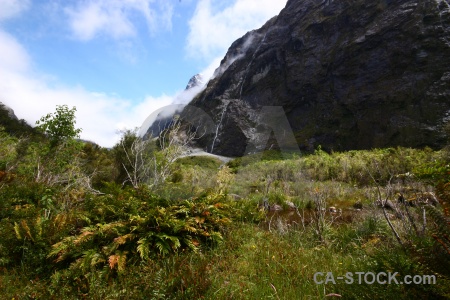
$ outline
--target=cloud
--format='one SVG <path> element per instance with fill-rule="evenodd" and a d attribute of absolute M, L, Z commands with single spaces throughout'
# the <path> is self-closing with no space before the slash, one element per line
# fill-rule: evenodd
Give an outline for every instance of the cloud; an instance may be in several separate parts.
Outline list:
<path fill-rule="evenodd" d="M 194 14 L 189 23 L 190 31 L 187 40 L 186 48 L 189 57 L 199 58 L 205 61 L 210 61 L 223 56 L 230 45 L 238 38 L 242 36 L 248 31 L 259 28 L 268 20 L 272 17 L 278 14 L 285 5 L 288 0 L 236 0 L 225 6 L 224 2 L 219 0 L 199 0 Z"/>
<path fill-rule="evenodd" d="M 6 70 L 16 70 L 23 71 L 27 70 L 30 64 L 30 58 L 28 54 L 16 40 L 12 36 L 0 29 L 0 65 L 1 69 Z"/>
<path fill-rule="evenodd" d="M 173 5 L 167 0 L 159 0 L 155 2 L 154 0 L 86 0 L 77 3 L 77 5 L 66 7 L 65 12 L 69 18 L 69 26 L 75 38 L 85 41 L 91 40 L 99 35 L 105 35 L 117 39 L 133 37 L 137 35 L 136 23 L 138 19 L 137 16 L 144 18 L 150 33 L 154 34 L 159 29 L 170 30 L 172 26 Z"/>
<path fill-rule="evenodd" d="M 31 126 L 42 116 L 54 111 L 57 105 L 66 104 L 70 107 L 76 106 L 77 127 L 84 129 L 81 135 L 83 139 L 94 141 L 102 146 L 109 147 L 113 146 L 120 137 L 116 134 L 118 129 L 139 127 L 150 113 L 162 106 L 169 105 L 174 97 L 163 95 L 156 97 L 146 96 L 138 105 L 133 105 L 132 101 L 115 96 L 93 91 L 89 91 L 81 87 L 67 87 L 54 80 L 50 81 L 49 76 L 35 72 L 32 67 L 32 63 L 25 49 L 12 36 L 0 29 L 0 53 L 5 54 L 0 56 L 0 101 L 11 107 L 19 118 L 24 118 Z"/>
<path fill-rule="evenodd" d="M 146 96 L 137 104 L 130 99 L 97 91 L 87 90 L 81 86 L 66 86 L 51 74 L 42 74 L 34 69 L 35 65 L 30 55 L 15 37 L 0 28 L 0 101 L 14 109 L 17 116 L 24 119 L 32 125 L 42 116 L 55 110 L 56 105 L 66 104 L 70 107 L 77 106 L 77 127 L 84 129 L 80 137 L 107 147 L 113 146 L 120 137 L 115 133 L 118 129 L 139 127 L 151 113 L 161 107 L 176 103 L 187 103 L 197 91 L 178 92 L 173 95 Z M 223 6 L 224 1 L 214 0 L 199 0 L 195 14 L 190 23 L 190 35 L 191 41 L 186 48 L 193 50 L 198 47 L 198 53 L 205 62 L 212 62 L 203 72 L 205 78 L 210 78 L 230 44 L 247 31 L 259 27 L 269 18 L 279 12 L 286 1 L 260 0 L 237 0 L 227 7 Z M 101 36 L 106 36 L 116 39 L 120 39 L 119 44 L 138 34 L 138 20 L 144 21 L 150 33 L 160 29 L 171 29 L 172 6 L 168 0 L 82 0 L 65 7 L 64 14 L 68 19 L 71 31 L 76 38 L 85 41 Z M 0 22 L 15 17 L 30 7 L 30 1 L 0 0 Z M 125 42 L 123 46 L 125 53 L 128 46 Z M 201 31 L 196 38 L 195 31 Z"/>
<path fill-rule="evenodd" d="M 70 107 L 76 106 L 77 127 L 82 129 L 81 138 L 93 141 L 105 147 L 112 147 L 119 138 L 117 131 L 121 129 L 139 127 L 150 113 L 161 107 L 172 103 L 173 97 L 164 94 L 158 97 L 146 96 L 137 104 L 129 99 L 124 99 L 116 95 L 111 95 L 96 91 L 90 91 L 80 86 L 67 86 L 60 83 L 57 78 L 51 74 L 43 74 L 34 70 L 34 65 L 31 57 L 27 51 L 14 36 L 0 28 L 0 101 L 11 107 L 19 118 L 24 119 L 31 125 L 35 124 L 36 120 L 50 112 L 54 112 L 57 105 L 66 104 Z M 70 12 L 81 22 L 85 22 L 86 26 L 78 24 L 76 28 L 81 38 L 87 39 L 92 38 L 100 33 L 105 33 L 117 38 L 128 36 L 134 34 L 135 27 L 130 20 L 133 12 L 138 11 L 144 14 L 149 28 L 155 29 L 160 16 L 156 18 L 148 6 L 155 1 L 128 0 L 114 1 L 84 1 L 84 6 Z M 0 21 L 16 17 L 29 7 L 29 1 L 0 0 Z M 167 20 L 165 27 L 170 26 L 171 7 L 161 0 L 157 9 L 167 12 L 164 16 Z"/>
<path fill-rule="evenodd" d="M 30 4 L 30 0 L 1 0 L 0 3 L 0 21 L 2 21 L 15 17 L 21 13 L 23 11 L 29 8 Z"/>
<path fill-rule="evenodd" d="M 88 91 L 80 87 L 50 87 L 47 83 L 18 74 L 12 77 L 7 74 L 11 81 L 4 81 L 5 75 L 0 70 L 0 87 L 1 101 L 13 108 L 17 116 L 26 120 L 32 126 L 41 116 L 54 111 L 57 105 L 66 104 L 70 107 L 76 106 L 77 127 L 83 129 L 81 138 L 95 142 L 104 147 L 111 147 L 118 141 L 117 131 L 139 127 L 150 113 L 162 106 L 171 104 L 172 97 L 164 95 L 158 97 L 147 97 L 138 105 L 132 105 L 131 101 L 110 95 Z"/>

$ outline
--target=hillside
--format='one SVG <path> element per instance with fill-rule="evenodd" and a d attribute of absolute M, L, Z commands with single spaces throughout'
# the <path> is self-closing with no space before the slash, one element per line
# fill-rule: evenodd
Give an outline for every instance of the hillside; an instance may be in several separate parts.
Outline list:
<path fill-rule="evenodd" d="M 0 103 L 0 126 L 4 127 L 5 131 L 13 135 L 18 136 L 25 134 L 35 133 L 32 127 L 28 124 L 23 119 L 19 120 L 12 109 L 1 102 Z"/>
<path fill-rule="evenodd" d="M 282 106 L 301 149 L 310 151 L 320 145 L 327 150 L 369 149 L 375 147 L 400 146 L 441 148 L 446 140 L 442 129 L 449 116 L 450 74 L 450 11 L 446 1 L 395 0 L 391 1 L 332 1 L 290 0 L 280 14 L 269 21 L 260 29 L 249 32 L 232 44 L 206 89 L 190 103 L 205 111 L 216 123 L 218 133 L 205 136 L 199 143 L 210 151 L 214 142 L 214 153 L 231 156 L 242 156 L 248 144 L 254 144 L 260 148 L 265 145 L 258 145 L 258 135 L 270 129 L 261 129 L 260 110 L 262 106 Z"/>

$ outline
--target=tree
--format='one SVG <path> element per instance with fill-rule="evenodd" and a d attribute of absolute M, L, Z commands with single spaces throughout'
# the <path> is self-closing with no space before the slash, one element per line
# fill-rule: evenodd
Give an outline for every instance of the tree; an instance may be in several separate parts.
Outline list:
<path fill-rule="evenodd" d="M 78 138 L 82 130 L 75 128 L 75 117 L 76 107 L 69 109 L 67 105 L 57 105 L 55 114 L 50 113 L 40 119 L 35 123 L 39 126 L 36 127 L 43 132 L 49 137 L 52 147 L 53 147 L 60 143 L 60 142 L 73 139 Z"/>
<path fill-rule="evenodd" d="M 118 144 L 114 147 L 115 159 L 120 171 L 119 172 L 118 180 L 124 183 L 129 182 L 136 188 L 142 184 L 146 184 L 152 188 L 164 183 L 172 174 L 173 170 L 173 163 L 187 151 L 188 146 L 196 137 L 196 132 L 191 130 L 191 128 L 184 128 L 180 119 L 175 118 L 170 127 L 162 131 L 157 139 L 153 140 L 144 140 L 137 136 L 137 130 L 131 131 L 129 130 L 124 132 L 122 137 Z"/>
<path fill-rule="evenodd" d="M 122 136 L 118 144 L 113 149 L 114 156 L 116 161 L 118 172 L 116 181 L 123 184 L 127 182 L 131 183 L 135 188 L 143 181 L 145 181 L 148 177 L 148 171 L 147 163 L 150 159 L 149 155 L 153 154 L 152 143 L 149 141 L 145 141 L 139 138 L 137 134 L 137 130 L 126 130 L 122 132 Z"/>
<path fill-rule="evenodd" d="M 76 186 L 92 190 L 91 185 L 91 179 L 93 175 L 86 175 L 84 171 L 81 157 L 82 155 L 83 143 L 76 140 L 82 130 L 75 128 L 75 116 L 76 108 L 69 109 L 67 105 L 57 105 L 55 113 L 49 113 L 36 122 L 38 130 L 44 133 L 49 138 L 49 143 L 40 143 L 28 148 L 30 162 L 29 165 L 34 169 L 33 173 L 36 182 L 45 182 L 48 186 L 59 185 L 64 185 L 66 189 Z"/>

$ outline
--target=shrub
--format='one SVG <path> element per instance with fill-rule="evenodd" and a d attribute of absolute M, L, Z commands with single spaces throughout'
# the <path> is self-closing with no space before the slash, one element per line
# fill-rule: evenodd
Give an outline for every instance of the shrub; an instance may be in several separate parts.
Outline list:
<path fill-rule="evenodd" d="M 35 123 L 39 126 L 36 127 L 49 137 L 52 146 L 56 146 L 58 143 L 76 138 L 78 138 L 82 130 L 74 127 L 76 122 L 75 117 L 76 108 L 69 109 L 67 105 L 57 105 L 55 113 L 50 113 L 40 119 Z"/>
<path fill-rule="evenodd" d="M 71 276 L 77 277 L 88 272 L 122 273 L 130 265 L 134 265 L 142 261 L 186 250 L 198 251 L 201 246 L 212 246 L 222 241 L 222 232 L 230 223 L 233 209 L 222 195 L 210 194 L 200 199 L 182 201 L 168 205 L 162 205 L 153 199 L 147 199 L 137 198 L 134 190 L 123 194 L 125 200 L 115 200 L 110 196 L 95 197 L 86 208 L 92 207 L 91 215 L 86 218 L 87 226 L 82 228 L 74 235 L 67 236 L 61 241 L 53 245 L 49 256 L 63 269 L 68 265 Z"/>

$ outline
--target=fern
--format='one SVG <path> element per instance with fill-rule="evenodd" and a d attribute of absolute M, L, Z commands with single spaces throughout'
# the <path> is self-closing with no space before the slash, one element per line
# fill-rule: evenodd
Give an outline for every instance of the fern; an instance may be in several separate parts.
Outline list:
<path fill-rule="evenodd" d="M 126 213 L 119 207 L 108 209 L 116 215 L 109 215 L 109 222 L 100 222 L 95 225 L 89 225 L 81 229 L 77 235 L 67 237 L 53 245 L 48 257 L 53 258 L 55 262 L 69 262 L 69 268 L 73 274 L 84 274 L 88 272 L 102 272 L 106 274 L 113 272 L 123 273 L 127 264 L 134 264 L 140 261 L 145 261 L 153 257 L 170 255 L 186 248 L 196 253 L 202 244 L 213 246 L 224 240 L 220 231 L 231 222 L 229 218 L 232 211 L 231 207 L 224 203 L 224 196 L 218 195 L 204 197 L 195 202 L 191 200 L 184 200 L 175 205 L 158 206 L 148 207 L 146 203 L 132 197 L 128 198 L 130 202 L 126 206 L 134 206 L 133 213 Z M 103 214 L 105 210 L 94 209 L 87 224 L 100 219 L 99 214 Z M 26 231 L 21 229 L 20 223 L 16 227 L 20 229 L 19 233 L 22 237 Z M 125 205 L 122 201 L 110 205 Z M 101 204 L 103 209 L 108 206 Z"/>
<path fill-rule="evenodd" d="M 155 244 L 155 245 L 161 255 L 162 254 L 164 256 L 168 254 L 169 254 L 171 249 L 169 243 L 168 245 L 167 241 L 162 240 L 158 240 Z"/>
<path fill-rule="evenodd" d="M 118 245 L 122 245 L 129 241 L 133 240 L 136 236 L 135 234 L 129 233 L 122 236 L 120 236 L 114 239 L 113 243 L 117 244 Z"/>
<path fill-rule="evenodd" d="M 57 243 L 52 246 L 53 249 L 51 250 L 47 256 L 49 258 L 55 257 L 56 255 L 57 259 L 54 261 L 56 262 L 60 262 L 68 258 L 68 257 L 71 253 L 74 245 L 74 240 L 77 238 L 73 236 L 65 237 L 62 241 Z"/>
<path fill-rule="evenodd" d="M 150 249 L 150 245 L 147 239 L 146 238 L 142 238 L 137 242 L 138 246 L 137 245 L 137 250 L 142 260 L 147 260 L 149 257 Z"/>
<path fill-rule="evenodd" d="M 186 236 L 186 237 L 182 239 L 183 243 L 192 251 L 196 253 L 197 251 L 198 253 L 198 248 L 199 242 L 197 241 L 194 243 L 191 236 Z"/>
<path fill-rule="evenodd" d="M 14 222 L 14 231 L 17 239 L 19 240 L 28 239 L 35 243 L 42 240 L 43 226 L 43 219 L 39 216 L 37 216 L 35 222 L 29 226 L 27 220 L 21 219 L 20 223 Z M 32 226 L 31 228 L 29 227 Z"/>
<path fill-rule="evenodd" d="M 109 256 L 108 261 L 110 269 L 114 269 L 117 267 L 118 272 L 121 273 L 124 271 L 125 271 L 126 266 L 127 254 L 128 253 L 127 251 L 123 252 L 119 251 L 117 254 Z"/>
<path fill-rule="evenodd" d="M 99 253 L 94 249 L 90 249 L 88 250 L 83 252 L 82 263 L 81 267 L 82 269 L 85 273 L 93 269 L 99 264 L 103 264 L 106 260 L 104 256 L 100 253 Z"/>

